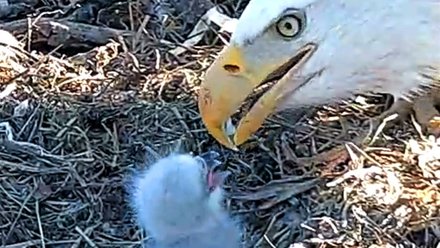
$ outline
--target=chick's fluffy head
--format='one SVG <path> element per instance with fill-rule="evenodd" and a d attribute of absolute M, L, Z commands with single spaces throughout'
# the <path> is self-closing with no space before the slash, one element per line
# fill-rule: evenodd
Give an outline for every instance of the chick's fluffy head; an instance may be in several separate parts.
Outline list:
<path fill-rule="evenodd" d="M 138 174 L 134 178 L 132 188 L 132 205 L 135 210 L 141 226 L 157 239 L 166 239 L 166 237 L 176 237 L 188 235 L 188 232 L 196 232 L 200 229 L 204 229 L 211 225 L 215 225 L 215 219 L 223 214 L 221 206 L 222 192 L 220 188 L 210 191 L 207 185 L 207 172 L 206 164 L 200 158 L 185 154 L 173 154 L 164 158 L 160 159 L 147 170 Z"/>

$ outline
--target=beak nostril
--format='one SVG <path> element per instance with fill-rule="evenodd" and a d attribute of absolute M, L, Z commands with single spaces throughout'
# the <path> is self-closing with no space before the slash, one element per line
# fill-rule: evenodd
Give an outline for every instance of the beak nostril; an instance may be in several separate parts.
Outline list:
<path fill-rule="evenodd" d="M 240 72 L 240 67 L 236 65 L 231 64 L 227 64 L 223 66 L 224 70 L 225 70 L 230 73 L 234 73 L 235 74 Z"/>

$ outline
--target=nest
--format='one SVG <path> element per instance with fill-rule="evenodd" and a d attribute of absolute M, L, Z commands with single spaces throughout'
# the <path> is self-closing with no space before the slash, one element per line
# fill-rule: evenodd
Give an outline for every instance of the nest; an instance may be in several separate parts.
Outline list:
<path fill-rule="evenodd" d="M 221 48 L 214 27 L 205 33 L 198 43 L 177 57 L 171 52 L 191 31 L 196 22 L 175 15 L 182 6 L 170 1 L 161 11 L 186 25 L 162 25 L 160 16 L 147 21 L 153 5 L 144 5 L 139 2 L 93 1 L 78 8 L 74 4 L 28 1 L 22 4 L 11 4 L 9 13 L 2 8 L 0 28 L 11 31 L 21 42 L 0 40 L 0 231 L 2 247 L 140 247 L 142 236 L 129 207 L 124 189 L 127 174 L 133 167 L 142 167 L 147 146 L 163 152 L 178 143 L 183 143 L 186 151 L 197 154 L 211 150 L 220 151 L 225 168 L 233 173 L 226 186 L 228 197 L 225 203 L 230 212 L 242 219 L 245 226 L 244 247 L 384 247 L 435 247 L 440 241 L 439 219 L 440 199 L 440 140 L 425 137 L 411 121 L 391 128 L 377 138 L 374 144 L 366 145 L 358 141 L 368 130 L 364 122 L 384 109 L 384 96 L 368 97 L 296 113 L 284 113 L 271 117 L 252 139 L 235 152 L 222 148 L 207 132 L 201 121 L 196 104 L 196 92 L 203 72 Z M 206 1 L 206 5 L 196 4 L 198 19 L 207 8 L 217 4 L 226 12 L 236 17 L 244 7 L 242 1 L 227 1 L 216 3 Z M 24 14 L 33 14 L 32 27 L 28 27 Z M 92 11 L 99 6 L 99 14 Z M 52 10 L 63 9 L 63 14 Z"/>

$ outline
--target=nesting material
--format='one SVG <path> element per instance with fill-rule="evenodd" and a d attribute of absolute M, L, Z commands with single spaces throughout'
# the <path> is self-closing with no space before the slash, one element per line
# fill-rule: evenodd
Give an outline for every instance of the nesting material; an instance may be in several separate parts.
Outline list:
<path fill-rule="evenodd" d="M 225 182 L 225 210 L 243 220 L 245 247 L 369 247 L 436 247 L 440 241 L 438 214 L 439 208 L 438 141 L 422 136 L 410 121 L 379 134 L 373 145 L 365 146 L 347 144 L 369 130 L 361 124 L 370 117 L 382 113 L 386 99 L 382 96 L 369 96 L 358 102 L 343 102 L 337 105 L 323 106 L 297 118 L 291 112 L 269 118 L 259 133 L 236 152 L 224 149 L 208 134 L 200 118 L 195 100 L 198 86 L 203 73 L 221 49 L 222 43 L 210 32 L 196 46 L 175 58 L 167 52 L 176 48 L 162 41 L 156 33 L 144 32 L 142 24 L 147 17 L 139 11 L 126 11 L 135 9 L 137 1 L 124 1 L 102 11 L 121 14 L 112 17 L 119 23 L 129 20 L 140 37 L 126 37 L 126 42 L 110 41 L 89 51 L 81 51 L 76 57 L 64 53 L 73 51 L 66 43 L 63 50 L 38 51 L 0 47 L 0 189 L 0 246 L 15 247 L 140 247 L 143 236 L 126 196 L 126 175 L 134 168 L 141 168 L 145 163 L 145 145 L 161 151 L 181 139 L 187 150 L 199 154 L 213 150 L 218 151 L 225 170 L 232 173 Z M 224 7 L 237 17 L 245 1 L 223 1 Z M 26 30 L 18 39 L 27 45 L 28 19 L 24 19 Z M 175 34 L 175 30 L 162 29 L 165 34 Z M 37 26 L 32 27 L 32 32 L 42 31 Z M 180 27 L 190 33 L 193 27 Z M 343 123 L 351 124 L 347 130 Z M 8 49 L 7 56 L 1 50 Z"/>

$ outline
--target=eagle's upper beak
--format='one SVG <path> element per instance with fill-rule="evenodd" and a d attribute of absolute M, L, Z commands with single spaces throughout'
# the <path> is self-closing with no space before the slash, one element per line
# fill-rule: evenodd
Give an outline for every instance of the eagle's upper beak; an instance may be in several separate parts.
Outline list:
<path fill-rule="evenodd" d="M 305 46 L 292 56 L 292 60 L 288 60 L 290 68 L 286 68 L 287 74 L 284 74 L 283 78 L 261 97 L 243 119 L 241 119 L 232 141 L 226 129 L 226 124 L 229 119 L 239 108 L 243 102 L 253 91 L 258 86 L 273 75 L 281 68 L 286 66 L 286 61 L 265 63 L 257 65 L 251 61 L 247 61 L 240 47 L 230 45 L 223 50 L 217 59 L 208 70 L 202 83 L 200 88 L 198 101 L 199 109 L 202 119 L 209 133 L 219 142 L 223 145 L 231 149 L 237 150 L 236 146 L 241 144 L 247 140 L 252 134 L 260 128 L 264 121 L 275 109 L 280 101 L 285 95 L 288 84 L 292 84 L 292 72 L 296 65 L 303 64 L 312 53 L 312 46 Z M 293 87 L 290 85 L 289 90 Z"/>

